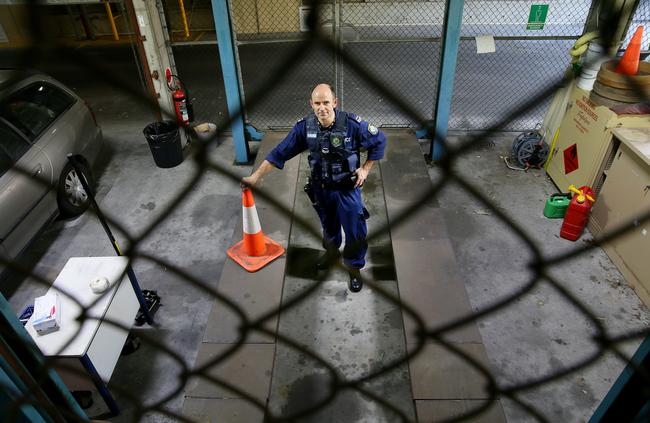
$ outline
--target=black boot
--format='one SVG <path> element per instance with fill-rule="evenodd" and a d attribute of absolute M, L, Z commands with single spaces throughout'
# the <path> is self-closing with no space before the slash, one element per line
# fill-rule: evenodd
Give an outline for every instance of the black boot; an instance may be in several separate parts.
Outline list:
<path fill-rule="evenodd" d="M 321 254 L 316 263 L 316 270 L 321 271 L 326 270 L 334 266 L 336 262 L 339 258 L 340 254 L 339 250 L 328 250 Z"/>
<path fill-rule="evenodd" d="M 349 288 L 351 292 L 356 292 L 354 293 L 361 291 L 363 284 L 362 278 L 359 269 L 350 269 L 348 270 L 349 276 Z"/>

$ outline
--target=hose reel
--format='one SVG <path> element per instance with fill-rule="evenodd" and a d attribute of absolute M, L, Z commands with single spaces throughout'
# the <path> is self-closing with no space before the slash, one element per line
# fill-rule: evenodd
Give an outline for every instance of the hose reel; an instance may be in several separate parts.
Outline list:
<path fill-rule="evenodd" d="M 545 162 L 549 154 L 549 146 L 544 140 L 542 135 L 536 130 L 524 132 L 517 136 L 513 142 L 512 147 L 512 157 L 519 165 L 525 169 L 534 168 L 540 168 Z"/>

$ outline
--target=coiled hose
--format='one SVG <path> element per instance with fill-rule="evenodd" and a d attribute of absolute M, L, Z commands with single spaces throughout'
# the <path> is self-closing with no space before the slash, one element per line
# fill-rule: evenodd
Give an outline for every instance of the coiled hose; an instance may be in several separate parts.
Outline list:
<path fill-rule="evenodd" d="M 572 65 L 578 63 L 582 54 L 584 54 L 588 48 L 589 42 L 600 37 L 599 31 L 594 31 L 585 34 L 576 40 L 573 46 L 569 52 L 572 58 L 571 63 Z"/>

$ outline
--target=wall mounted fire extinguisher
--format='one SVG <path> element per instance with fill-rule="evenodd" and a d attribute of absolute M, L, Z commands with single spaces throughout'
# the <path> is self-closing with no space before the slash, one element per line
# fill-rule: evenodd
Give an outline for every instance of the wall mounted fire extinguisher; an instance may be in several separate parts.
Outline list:
<path fill-rule="evenodd" d="M 595 195 L 591 188 L 587 186 L 583 186 L 578 189 L 573 185 L 570 185 L 569 190 L 575 193 L 567 209 L 560 232 L 560 237 L 573 241 L 577 240 L 581 235 L 587 223 L 590 211 L 595 200 Z"/>
<path fill-rule="evenodd" d="M 191 102 L 188 91 L 178 76 L 172 74 L 169 68 L 166 71 L 167 87 L 172 92 L 172 96 L 176 118 L 179 125 L 187 127 L 194 120 L 192 103 Z"/>

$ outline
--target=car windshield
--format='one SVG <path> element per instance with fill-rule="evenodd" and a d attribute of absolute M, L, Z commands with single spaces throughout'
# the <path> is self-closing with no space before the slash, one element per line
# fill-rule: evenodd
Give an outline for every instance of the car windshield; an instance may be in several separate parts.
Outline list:
<path fill-rule="evenodd" d="M 55 120 L 74 103 L 73 98 L 61 90 L 47 83 L 39 82 L 28 86 L 4 99 L 0 103 L 0 115 L 21 131 L 27 138 L 33 141 Z"/>

